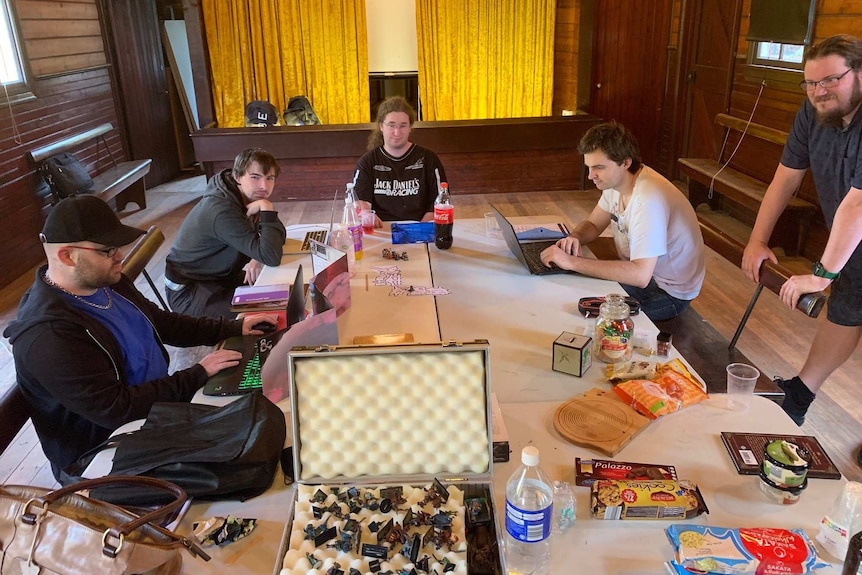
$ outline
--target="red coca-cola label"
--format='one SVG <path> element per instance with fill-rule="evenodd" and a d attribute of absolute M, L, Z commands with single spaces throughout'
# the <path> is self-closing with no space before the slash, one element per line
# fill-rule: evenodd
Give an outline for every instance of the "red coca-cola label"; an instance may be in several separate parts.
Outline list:
<path fill-rule="evenodd" d="M 443 225 L 448 224 L 452 224 L 454 220 L 454 207 L 450 205 L 451 206 L 435 206 L 434 211 L 434 220 L 435 224 L 439 224 Z"/>

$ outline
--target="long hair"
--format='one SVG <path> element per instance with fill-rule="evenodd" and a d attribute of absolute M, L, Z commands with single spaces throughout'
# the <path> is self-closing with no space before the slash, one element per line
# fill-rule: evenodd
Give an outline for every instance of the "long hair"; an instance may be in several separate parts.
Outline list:
<path fill-rule="evenodd" d="M 813 60 L 823 58 L 830 55 L 838 55 L 844 58 L 846 66 L 854 70 L 859 70 L 862 65 L 862 40 L 853 36 L 842 34 L 829 37 L 821 42 L 808 48 L 804 54 L 803 63 Z"/>
<path fill-rule="evenodd" d="M 620 165 L 624 162 L 626 158 L 631 158 L 631 164 L 627 170 L 633 174 L 639 170 L 642 164 L 637 140 L 633 134 L 623 126 L 615 121 L 612 121 L 594 126 L 587 131 L 579 142 L 578 151 L 582 154 L 590 153 L 599 150 L 605 153 L 609 159 Z"/>
<path fill-rule="evenodd" d="M 394 96 L 386 99 L 379 105 L 375 125 L 368 139 L 367 149 L 372 150 L 384 144 L 381 127 L 387 115 L 393 112 L 402 112 L 408 115 L 411 128 L 416 120 L 416 113 L 407 100 L 400 96 Z"/>

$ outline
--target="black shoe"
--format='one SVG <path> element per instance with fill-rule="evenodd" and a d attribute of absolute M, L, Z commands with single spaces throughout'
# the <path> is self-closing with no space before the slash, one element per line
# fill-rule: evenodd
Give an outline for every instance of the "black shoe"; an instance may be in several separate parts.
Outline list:
<path fill-rule="evenodd" d="M 862 466 L 862 447 L 860 447 L 857 451 L 857 455 L 856 457 L 857 463 L 861 468 Z"/>
<path fill-rule="evenodd" d="M 811 392 L 798 376 L 788 380 L 777 377 L 773 379 L 776 385 L 785 392 L 785 397 L 781 407 L 796 424 L 801 427 L 804 422 L 807 410 L 815 398 L 815 394 Z"/>

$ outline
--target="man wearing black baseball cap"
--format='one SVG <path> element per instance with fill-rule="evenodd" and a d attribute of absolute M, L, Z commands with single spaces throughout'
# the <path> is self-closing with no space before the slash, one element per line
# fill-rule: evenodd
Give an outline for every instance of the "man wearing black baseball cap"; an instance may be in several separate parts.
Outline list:
<path fill-rule="evenodd" d="M 255 333 L 250 327 L 263 319 L 274 323 L 275 317 L 257 315 L 240 320 L 195 318 L 164 311 L 144 297 L 122 273 L 123 248 L 145 232 L 122 224 L 112 209 L 96 196 L 80 195 L 66 198 L 51 209 L 40 236 L 49 263 L 37 270 L 36 279 L 20 301 L 17 317 L 3 333 L 12 343 L 18 384 L 31 408 L 32 421 L 56 479 L 63 484 L 71 479 L 62 471 L 88 450 L 105 440 L 113 430 L 132 420 L 145 418 L 154 402 L 189 401 L 208 378 L 223 369 L 237 365 L 240 353 L 228 350 L 216 350 L 191 367 L 168 375 L 168 355 L 165 344 L 181 347 L 215 344 L 232 335 Z"/>

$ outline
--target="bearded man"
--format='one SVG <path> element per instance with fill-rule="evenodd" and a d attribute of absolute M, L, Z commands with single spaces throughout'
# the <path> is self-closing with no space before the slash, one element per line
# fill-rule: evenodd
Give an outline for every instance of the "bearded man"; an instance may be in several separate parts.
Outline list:
<path fill-rule="evenodd" d="M 824 252 L 809 274 L 792 276 L 781 288 L 780 296 L 786 306 L 792 310 L 801 295 L 831 287 L 826 321 L 821 321 L 804 365 L 797 376 L 787 380 L 777 378 L 776 382 L 786 393 L 782 408 L 800 426 L 816 393 L 831 373 L 845 362 L 855 350 L 862 334 L 862 208 L 862 124 L 860 79 L 862 75 L 862 40 L 845 34 L 828 38 L 807 50 L 804 57 L 804 80 L 799 84 L 807 96 L 796 116 L 779 164 L 758 212 L 757 219 L 744 253 L 742 268 L 747 276 L 757 282 L 761 263 L 767 259 L 778 262 L 767 243 L 779 217 L 800 185 L 807 169 L 811 169 L 821 208 L 830 233 Z"/>

